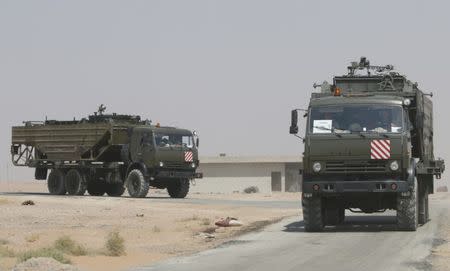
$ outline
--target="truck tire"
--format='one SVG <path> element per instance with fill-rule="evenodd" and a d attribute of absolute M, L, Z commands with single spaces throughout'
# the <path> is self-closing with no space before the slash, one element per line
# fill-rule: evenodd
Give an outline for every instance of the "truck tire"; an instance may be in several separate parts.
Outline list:
<path fill-rule="evenodd" d="M 397 225 L 400 230 L 412 231 L 416 231 L 418 224 L 419 207 L 418 204 L 418 192 L 417 179 L 415 179 L 412 191 L 408 197 L 401 197 L 399 194 L 397 197 Z"/>
<path fill-rule="evenodd" d="M 54 169 L 49 173 L 47 184 L 49 193 L 53 195 L 64 195 L 66 194 L 65 181 L 65 177 L 64 172 L 58 169 Z"/>
<path fill-rule="evenodd" d="M 145 178 L 142 172 L 139 169 L 135 169 L 130 171 L 127 178 L 126 185 L 128 192 L 131 197 L 140 198 L 146 197 L 147 194 L 149 189 L 149 182 L 145 180 Z"/>
<path fill-rule="evenodd" d="M 87 187 L 87 184 L 86 179 L 80 171 L 76 169 L 70 169 L 67 173 L 65 179 L 65 184 L 66 190 L 69 195 L 84 195 L 86 191 Z"/>
<path fill-rule="evenodd" d="M 309 198 L 302 197 L 303 218 L 304 222 L 305 231 L 310 232 L 319 232 L 323 230 L 324 224 L 324 208 L 322 208 L 322 199 L 317 196 L 307 197 Z"/>
<path fill-rule="evenodd" d="M 105 194 L 106 190 L 106 183 L 103 181 L 99 180 L 93 181 L 95 180 L 90 180 L 87 187 L 87 192 L 88 190 L 89 195 L 94 196 L 102 196 Z"/>
<path fill-rule="evenodd" d="M 108 183 L 110 184 L 106 184 L 106 192 L 108 195 L 109 196 L 114 197 L 118 197 L 122 196 L 125 190 L 125 188 L 122 183 Z"/>
<path fill-rule="evenodd" d="M 429 209 L 428 194 L 429 194 L 428 190 L 428 186 L 424 185 L 424 186 L 419 192 L 419 219 L 418 223 L 423 225 L 424 224 L 428 222 L 429 218 Z"/>
<path fill-rule="evenodd" d="M 185 198 L 189 191 L 190 185 L 189 179 L 180 179 L 172 181 L 169 185 L 168 184 L 167 190 L 171 198 Z"/>

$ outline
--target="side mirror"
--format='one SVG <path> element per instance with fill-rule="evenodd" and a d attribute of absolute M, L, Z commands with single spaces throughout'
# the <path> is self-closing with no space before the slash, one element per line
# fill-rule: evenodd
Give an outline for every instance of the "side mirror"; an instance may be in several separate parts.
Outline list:
<path fill-rule="evenodd" d="M 291 122 L 290 131 L 289 129 L 290 134 L 297 134 L 299 129 L 298 128 L 298 111 L 296 110 L 292 110 L 291 113 Z"/>
<path fill-rule="evenodd" d="M 196 146 L 198 149 L 199 145 L 199 139 L 197 136 L 196 141 Z"/>

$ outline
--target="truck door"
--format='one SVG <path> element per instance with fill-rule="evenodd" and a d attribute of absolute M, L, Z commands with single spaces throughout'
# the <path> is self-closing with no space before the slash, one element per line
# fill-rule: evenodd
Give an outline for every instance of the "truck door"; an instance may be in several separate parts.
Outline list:
<path fill-rule="evenodd" d="M 130 142 L 130 155 L 133 162 L 141 162 L 142 160 L 142 152 L 141 147 L 142 135 L 142 131 L 138 129 L 133 129 Z"/>

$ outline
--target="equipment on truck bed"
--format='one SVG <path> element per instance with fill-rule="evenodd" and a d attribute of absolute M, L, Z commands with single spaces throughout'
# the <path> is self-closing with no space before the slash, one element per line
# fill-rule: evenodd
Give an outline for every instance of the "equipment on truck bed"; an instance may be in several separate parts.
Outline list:
<path fill-rule="evenodd" d="M 305 130 L 304 145 L 303 195 L 302 204 L 306 231 L 321 231 L 325 225 L 341 224 L 345 217 L 345 209 L 359 209 L 366 213 L 371 213 L 391 209 L 397 210 L 397 222 L 400 229 L 415 230 L 418 224 L 425 224 L 428 219 L 428 194 L 433 193 L 434 186 L 433 177 L 440 178 L 445 168 L 444 160 L 434 158 L 433 141 L 433 108 L 430 94 L 425 93 L 418 88 L 418 84 L 407 80 L 405 76 L 393 71 L 393 65 L 374 66 L 363 56 L 359 62 L 352 62 L 348 69 L 348 74 L 334 77 L 332 84 L 325 82 L 320 85 L 314 83 L 314 88 L 321 87 L 320 93 L 312 93 L 307 114 L 307 126 Z M 297 110 L 292 110 L 290 134 L 298 134 L 297 120 L 298 116 Z M 359 74 L 364 69 L 367 74 Z"/>
<path fill-rule="evenodd" d="M 150 120 L 141 120 L 140 116 L 112 114 L 104 114 L 106 107 L 101 105 L 98 111 L 86 118 L 71 121 L 49 120 L 42 122 L 26 121 L 23 126 L 16 126 L 12 128 L 12 139 L 11 152 L 13 165 L 35 167 L 35 178 L 39 180 L 47 180 L 47 171 L 51 170 L 48 179 L 48 186 L 50 194 L 68 194 L 79 195 L 84 194 L 86 190 L 92 195 L 102 195 L 106 193 L 111 196 L 122 196 L 126 186 L 130 195 L 134 197 L 145 197 L 150 186 L 161 188 L 167 188 L 171 197 L 185 197 L 189 189 L 189 180 L 203 175 L 195 172 L 199 164 L 198 155 L 198 149 L 199 140 L 196 133 L 188 130 L 151 124 Z"/>

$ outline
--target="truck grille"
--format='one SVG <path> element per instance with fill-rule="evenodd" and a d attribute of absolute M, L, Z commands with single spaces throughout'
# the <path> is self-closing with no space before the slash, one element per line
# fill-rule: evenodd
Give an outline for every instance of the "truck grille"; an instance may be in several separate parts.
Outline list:
<path fill-rule="evenodd" d="M 386 161 L 329 161 L 325 163 L 325 171 L 331 173 L 349 173 L 370 172 L 386 172 Z"/>
<path fill-rule="evenodd" d="M 178 169 L 187 168 L 189 165 L 189 163 L 183 162 L 165 161 L 167 162 L 164 162 L 166 168 Z"/>

